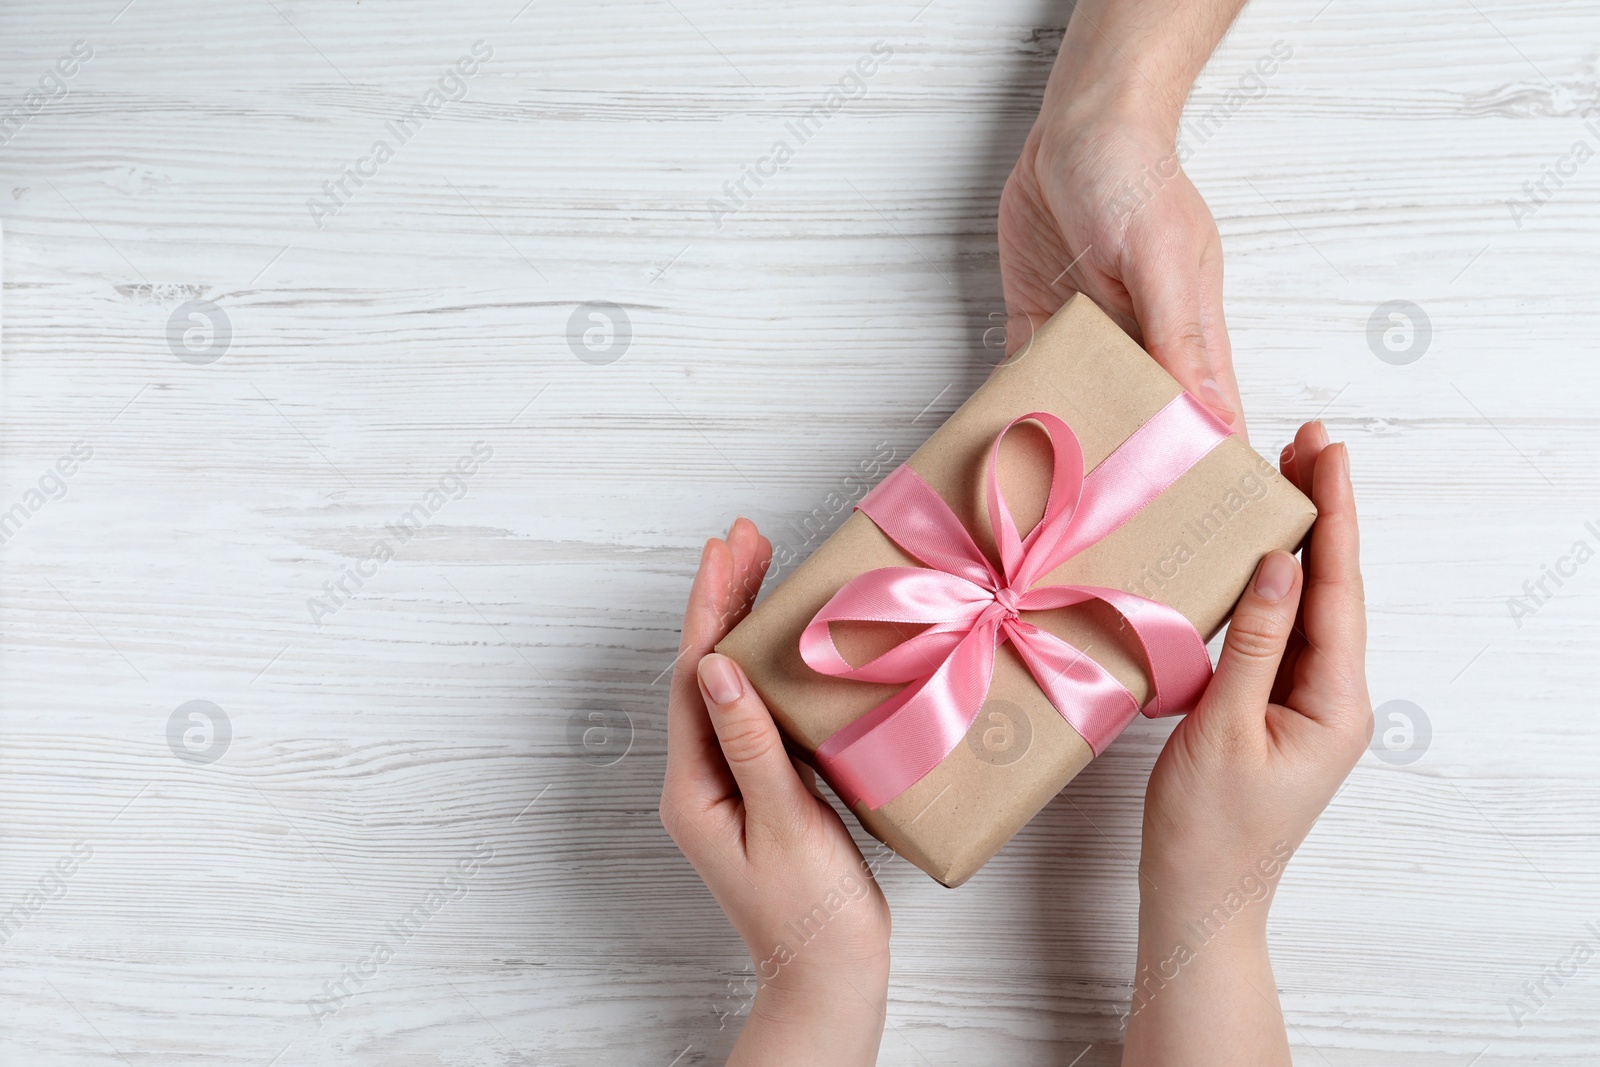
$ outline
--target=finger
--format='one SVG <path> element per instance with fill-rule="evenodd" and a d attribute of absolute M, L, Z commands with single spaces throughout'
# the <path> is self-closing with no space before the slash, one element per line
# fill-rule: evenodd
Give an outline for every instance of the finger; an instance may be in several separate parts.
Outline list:
<path fill-rule="evenodd" d="M 1297 710 L 1314 718 L 1333 716 L 1366 699 L 1365 666 L 1366 628 L 1363 585 L 1359 561 L 1359 532 L 1345 444 L 1327 446 L 1320 455 L 1313 475 L 1312 495 L 1319 514 L 1313 530 L 1303 620 L 1308 647 L 1292 698 Z M 1300 701 L 1295 697 L 1305 691 L 1327 699 Z"/>
<path fill-rule="evenodd" d="M 691 791 L 700 801 L 731 795 L 736 786 L 722 756 L 696 680 L 695 666 L 720 638 L 724 629 L 719 609 L 732 572 L 732 557 L 727 544 L 715 538 L 707 540 L 688 599 L 678 655 L 674 666 L 668 709 L 668 752 L 664 792 Z"/>
<path fill-rule="evenodd" d="M 694 674 L 699 660 L 749 613 L 771 559 L 771 545 L 748 519 L 738 518 L 730 529 L 728 542 L 708 540 L 689 600 L 679 657 L 674 666 L 673 689 L 669 710 L 668 780 L 678 777 L 700 788 L 703 800 L 732 795 L 736 784 L 724 764 Z M 684 743 L 673 745 L 673 728 Z"/>
<path fill-rule="evenodd" d="M 778 829 L 793 825 L 797 813 L 811 801 L 790 760 L 775 722 L 740 667 L 728 657 L 713 653 L 701 659 L 697 676 L 723 756 L 744 800 L 747 820 Z"/>
<path fill-rule="evenodd" d="M 759 533 L 754 523 L 740 516 L 730 528 L 728 543 L 733 556 L 733 593 L 730 604 L 731 612 L 727 621 L 727 629 L 731 630 L 748 614 L 759 592 L 765 574 L 771 562 L 771 546 L 769 541 Z"/>
<path fill-rule="evenodd" d="M 1327 431 L 1318 420 L 1302 424 L 1292 441 L 1281 451 L 1279 462 L 1280 474 L 1309 498 L 1311 494 L 1308 466 L 1303 472 L 1300 460 L 1309 455 L 1314 466 L 1315 457 L 1327 446 Z M 1296 679 L 1299 659 L 1306 646 L 1304 631 L 1305 598 L 1302 597 L 1299 613 L 1290 636 L 1270 697 L 1271 703 L 1284 704 L 1288 701 Z M 1302 553 L 1302 569 L 1309 572 L 1311 556 L 1309 535 L 1303 543 Z"/>
<path fill-rule="evenodd" d="M 1293 442 L 1294 462 L 1294 484 L 1308 497 L 1312 495 L 1312 476 L 1318 457 L 1328 445 L 1329 439 L 1325 426 L 1318 419 L 1301 425 Z"/>
<path fill-rule="evenodd" d="M 1242 434 L 1244 427 L 1222 307 L 1222 266 L 1220 242 L 1202 227 L 1192 226 L 1187 233 L 1181 227 L 1168 230 L 1160 238 L 1130 249 L 1123 274 L 1146 350 L 1189 392 L 1208 406 L 1221 420 Z"/>
<path fill-rule="evenodd" d="M 1241 597 L 1231 619 L 1215 673 L 1201 702 L 1202 729 L 1209 731 L 1215 726 L 1231 734 L 1264 721 L 1265 711 L 1294 620 L 1299 599 L 1300 567 L 1291 554 L 1276 550 L 1262 559 L 1249 587 Z"/>
<path fill-rule="evenodd" d="M 1315 466 L 1316 459 L 1328 445 L 1328 434 L 1319 419 L 1302 425 L 1291 442 L 1280 456 L 1280 466 L 1285 477 L 1291 481 L 1299 491 L 1309 498 L 1312 494 L 1311 473 Z M 1304 543 L 1302 555 L 1302 568 L 1310 570 L 1311 547 L 1309 537 Z"/>

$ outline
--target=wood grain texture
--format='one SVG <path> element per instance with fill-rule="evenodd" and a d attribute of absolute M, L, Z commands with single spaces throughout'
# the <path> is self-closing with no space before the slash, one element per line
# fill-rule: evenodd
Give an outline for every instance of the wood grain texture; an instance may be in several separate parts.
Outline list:
<path fill-rule="evenodd" d="M 11 1064 L 699 1064 L 719 1062 L 733 1039 L 747 964 L 734 934 L 657 823 L 666 670 L 699 544 L 741 513 L 790 531 L 881 441 L 905 455 L 984 378 L 1000 297 L 993 233 L 997 194 L 1034 113 L 1067 10 L 1038 0 L 979 5 L 903 0 L 737 8 L 697 0 L 465 4 L 60 0 L 1 7 L 0 97 L 9 109 L 80 39 L 95 55 L 0 151 L 5 295 L 0 507 L 20 502 L 76 447 L 93 453 L 0 547 L 0 914 L 42 887 L 51 898 L 0 947 L 0 1062 Z M 1433 739 L 1414 764 L 1365 759 L 1291 867 L 1272 914 L 1276 971 L 1299 1065 L 1589 1064 L 1600 1047 L 1600 959 L 1579 968 L 1519 1027 L 1507 1005 L 1600 925 L 1600 735 L 1593 725 L 1600 563 L 1586 564 L 1531 616 L 1513 620 L 1506 604 L 1600 521 L 1596 346 L 1600 163 L 1588 162 L 1518 227 L 1506 203 L 1568 152 L 1600 109 L 1600 16 L 1571 3 L 1256 1 L 1203 74 L 1188 113 L 1204 116 L 1278 40 L 1294 58 L 1196 148 L 1188 167 L 1218 216 L 1228 255 L 1228 319 L 1255 440 L 1274 447 L 1317 414 L 1351 444 L 1363 516 L 1374 698 L 1421 705 Z M 896 861 L 882 875 L 895 915 L 895 970 L 882 1064 L 1114 1064 L 1131 981 L 1141 789 L 1169 726 L 1141 721 L 972 882 L 952 893 Z M 494 58 L 320 228 L 306 204 L 479 39 Z M 880 39 L 895 56 L 720 228 L 707 204 Z M 448 903 L 320 1027 L 306 1005 L 472 855 L 489 856 Z M 316 620 L 306 602 L 357 563 L 480 442 L 493 453 L 335 613 Z M 1395 298 L 1422 305 L 1433 331 L 1423 359 L 1394 367 L 1368 348 L 1368 316 Z M 627 309 L 632 346 L 609 366 L 576 359 L 566 337 L 573 309 L 603 299 Z M 186 301 L 214 301 L 233 331 L 225 356 L 203 367 L 176 359 L 168 324 Z M 176 758 L 167 724 L 192 699 L 222 708 L 232 739 L 213 764 Z M 598 758 L 573 742 L 571 721 L 592 712 L 624 725 Z"/>

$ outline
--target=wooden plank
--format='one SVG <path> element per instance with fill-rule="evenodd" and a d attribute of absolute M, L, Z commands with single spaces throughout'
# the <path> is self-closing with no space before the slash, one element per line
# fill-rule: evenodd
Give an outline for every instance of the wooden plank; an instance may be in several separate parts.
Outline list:
<path fill-rule="evenodd" d="M 0 549 L 0 911 L 43 884 L 53 896 L 0 950 L 0 1060 L 22 1063 L 714 1063 L 731 1044 L 747 968 L 737 938 L 657 824 L 666 670 L 700 541 L 743 512 L 803 550 L 844 470 L 885 443 L 903 457 L 984 378 L 1001 303 L 993 235 L 995 203 L 1061 38 L 1058 5 L 884 2 L 734 9 L 699 2 L 460 6 L 108 4 L 66 0 L 8 11 L 0 97 L 15 99 L 79 39 L 95 49 L 69 87 L 0 150 L 6 243 L 0 462 L 7 508 L 76 448 L 92 452 Z M 1583 138 L 1600 96 L 1588 44 L 1596 19 L 1565 4 L 1295 3 L 1249 9 L 1200 80 L 1188 114 L 1204 117 L 1277 40 L 1295 56 L 1197 146 L 1188 167 L 1217 215 L 1228 255 L 1228 316 L 1255 440 L 1273 447 L 1318 414 L 1351 445 L 1363 512 L 1374 699 L 1415 701 L 1431 719 L 1431 747 L 1405 767 L 1366 758 L 1291 868 L 1273 911 L 1274 960 L 1299 1064 L 1588 1064 L 1600 1039 L 1600 993 L 1582 969 L 1519 1027 L 1508 1006 L 1600 923 L 1591 656 L 1600 628 L 1600 569 L 1585 566 L 1521 619 L 1507 605 L 1598 523 L 1594 332 L 1600 170 L 1585 165 L 1518 227 L 1508 204 Z M 887 1064 L 1116 1062 L 1132 967 L 1140 796 L 1168 725 L 1140 722 L 966 888 L 946 892 L 899 862 L 883 874 L 897 924 Z M 495 51 L 469 85 L 319 226 L 308 204 L 479 39 Z M 719 225 L 711 201 L 880 39 L 895 53 L 855 100 Z M 310 1003 L 473 849 L 493 850 L 462 892 L 320 1027 Z M 1375 307 L 1398 298 L 1420 304 L 1433 327 L 1429 352 L 1408 367 L 1378 360 L 1366 334 Z M 633 339 L 609 366 L 576 359 L 566 337 L 575 308 L 602 299 L 626 308 Z M 222 708 L 231 737 L 213 764 L 174 756 L 168 722 L 195 699 Z M 192 300 L 220 307 L 232 338 L 214 363 L 180 361 L 168 331 L 217 326 L 179 311 Z M 569 719 L 594 710 L 616 718 L 619 760 L 599 767 L 573 749 Z M 308 606 L 384 537 L 396 554 L 329 614 Z M 447 498 L 410 537 L 389 531 L 441 484 Z M 459 486 L 446 478 L 475 445 L 492 452 Z M 58 892 L 48 872 L 89 848 Z"/>

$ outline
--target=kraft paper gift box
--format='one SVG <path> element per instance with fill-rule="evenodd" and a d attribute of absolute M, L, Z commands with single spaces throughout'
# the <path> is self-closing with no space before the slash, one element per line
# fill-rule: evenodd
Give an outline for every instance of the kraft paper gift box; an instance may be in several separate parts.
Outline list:
<path fill-rule="evenodd" d="M 1275 549 L 1295 550 L 1315 519 L 1313 504 L 1236 434 L 1226 438 L 1131 519 L 1033 583 L 1097 585 L 1137 593 L 1177 609 L 1207 641 L 1221 629 L 1263 555 Z M 1013 419 L 1042 410 L 1064 419 L 1080 440 L 1086 473 L 1181 393 L 1180 385 L 1087 298 L 1077 294 L 1041 328 L 1027 348 L 1006 363 L 906 462 L 947 502 L 991 562 L 999 562 L 985 502 L 985 468 L 994 439 Z M 968 735 L 930 773 L 876 810 L 857 802 L 852 810 L 866 830 L 944 885 L 958 886 L 974 874 L 1095 756 L 1090 745 L 1054 708 L 1008 641 L 999 647 L 988 695 Z M 903 688 L 822 675 L 802 660 L 798 639 L 810 620 L 847 582 L 876 568 L 924 565 L 899 548 L 867 515 L 857 511 L 716 647 L 741 665 L 768 706 L 794 754 L 815 767 L 817 746 Z M 1140 646 L 1116 613 L 1098 602 L 1023 616 L 1091 657 L 1144 704 L 1152 691 Z M 1026 422 L 1007 435 L 1000 452 L 999 479 L 1020 531 L 1026 535 L 1044 511 L 1052 457 L 1045 434 Z M 907 636 L 887 635 L 883 624 L 834 624 L 831 633 L 845 659 L 858 666 Z"/>

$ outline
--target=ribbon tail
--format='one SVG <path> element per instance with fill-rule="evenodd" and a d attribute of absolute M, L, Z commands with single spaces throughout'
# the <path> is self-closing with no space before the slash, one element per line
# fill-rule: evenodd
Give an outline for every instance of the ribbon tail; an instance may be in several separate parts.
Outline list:
<path fill-rule="evenodd" d="M 1142 711 L 1148 718 L 1186 714 L 1197 705 L 1212 677 L 1210 658 L 1200 634 L 1186 617 L 1168 605 L 1120 590 L 1085 586 L 1081 587 L 1120 612 L 1141 644 L 1150 673 L 1152 696 Z"/>
<path fill-rule="evenodd" d="M 1017 620 L 1007 624 L 1013 645 L 1045 695 L 1070 726 L 1081 735 L 1098 757 L 1139 713 L 1139 705 L 1131 692 L 1084 652 L 1034 625 Z"/>
<path fill-rule="evenodd" d="M 925 681 L 911 685 L 826 739 L 816 751 L 817 763 L 824 777 L 851 808 L 861 801 L 871 810 L 883 806 L 927 775 L 953 751 L 974 723 L 991 683 L 996 650 L 997 626 L 988 623 L 976 626 Z"/>
<path fill-rule="evenodd" d="M 1037 587 L 1020 598 L 1019 607 L 1024 610 L 1049 610 L 1080 604 L 1089 600 L 1101 600 L 1121 615 L 1141 646 L 1151 683 L 1151 697 L 1142 711 L 1148 718 L 1184 714 L 1196 705 L 1213 675 L 1203 639 L 1186 616 L 1166 604 L 1120 590 L 1094 586 L 1074 585 Z"/>

